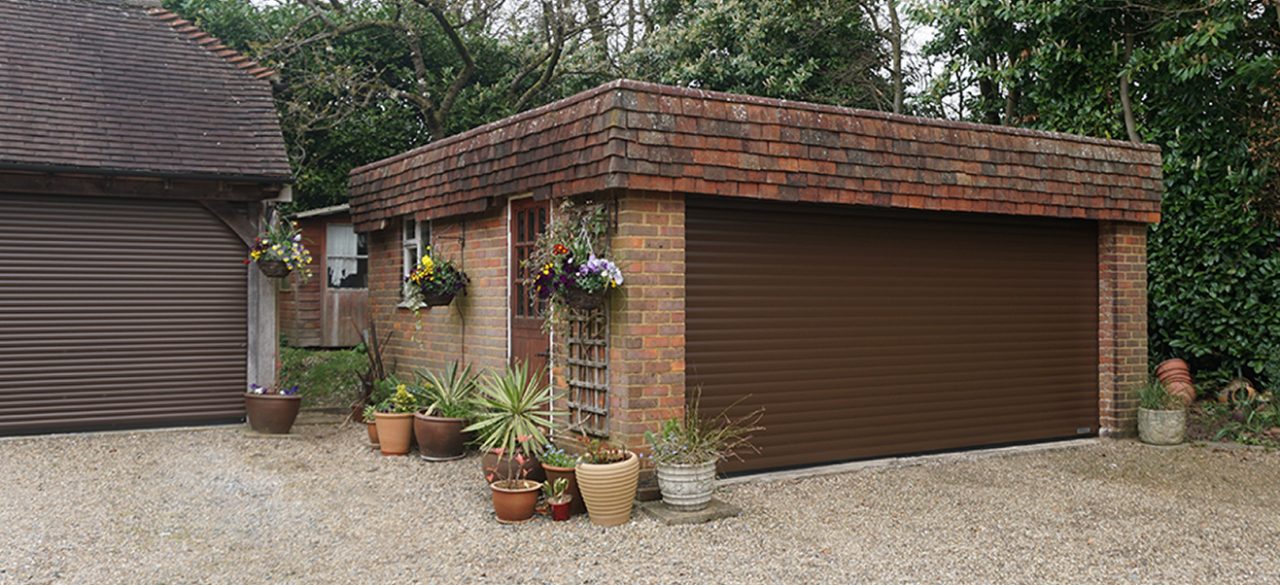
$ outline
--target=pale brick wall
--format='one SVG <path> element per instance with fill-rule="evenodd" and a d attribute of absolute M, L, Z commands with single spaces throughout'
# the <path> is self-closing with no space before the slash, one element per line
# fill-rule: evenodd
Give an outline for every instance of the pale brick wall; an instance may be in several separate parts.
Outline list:
<path fill-rule="evenodd" d="M 1135 434 L 1137 402 L 1135 390 L 1148 377 L 1147 316 L 1146 228 L 1143 223 L 1099 222 L 1099 399 L 1100 433 L 1104 436 L 1124 437 Z"/>

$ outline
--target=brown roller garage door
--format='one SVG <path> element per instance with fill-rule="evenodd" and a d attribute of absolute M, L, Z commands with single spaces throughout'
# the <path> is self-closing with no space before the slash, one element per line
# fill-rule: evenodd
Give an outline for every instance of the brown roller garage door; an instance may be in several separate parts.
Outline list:
<path fill-rule="evenodd" d="M 196 203 L 186 202 L 0 195 L 0 434 L 230 420 L 242 416 L 246 363 L 246 271 L 241 262 L 245 246 L 222 224 Z"/>
<path fill-rule="evenodd" d="M 1096 229 L 1092 223 L 965 214 L 864 212 L 810 205 L 743 206 L 690 198 L 687 211 L 687 387 L 701 387 L 703 411 L 715 413 L 745 396 L 742 407 L 765 406 L 764 431 L 756 441 L 762 453 L 726 466 L 722 471 L 752 470 L 1093 434 L 1098 421 Z"/>

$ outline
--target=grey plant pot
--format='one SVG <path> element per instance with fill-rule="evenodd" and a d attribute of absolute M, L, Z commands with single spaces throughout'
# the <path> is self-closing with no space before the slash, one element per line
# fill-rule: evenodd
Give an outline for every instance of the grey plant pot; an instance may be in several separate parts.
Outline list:
<path fill-rule="evenodd" d="M 1174 445 L 1182 443 L 1185 439 L 1186 429 L 1186 410 L 1151 410 L 1143 408 L 1138 409 L 1138 423 L 1139 437 L 1142 442 L 1153 445 Z"/>
<path fill-rule="evenodd" d="M 697 511 L 706 508 L 712 497 L 715 487 L 716 460 L 700 464 L 666 464 L 660 463 L 656 465 L 657 477 L 664 504 L 673 509 L 683 511 Z"/>

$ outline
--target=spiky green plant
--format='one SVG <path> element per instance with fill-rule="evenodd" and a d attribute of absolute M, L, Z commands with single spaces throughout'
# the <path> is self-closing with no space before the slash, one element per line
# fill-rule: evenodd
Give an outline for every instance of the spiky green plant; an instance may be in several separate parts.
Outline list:
<path fill-rule="evenodd" d="M 552 411 L 554 393 L 541 371 L 530 373 L 526 365 L 522 363 L 507 367 L 501 374 L 487 373 L 481 379 L 475 401 L 475 422 L 463 430 L 476 432 L 482 449 L 498 450 L 509 455 L 521 450 L 526 455 L 538 455 L 548 442 L 546 433 L 556 427 L 555 417 L 563 414 Z"/>
<path fill-rule="evenodd" d="M 474 404 L 478 381 L 478 376 L 470 365 L 462 366 L 455 360 L 442 371 L 418 371 L 417 375 L 425 391 L 426 407 L 424 412 L 428 415 L 471 420 L 475 413 Z"/>
<path fill-rule="evenodd" d="M 1152 378 L 1146 383 L 1138 388 L 1138 394 L 1140 407 L 1149 410 L 1180 410 L 1184 408 L 1181 399 L 1168 393 L 1162 383 Z"/>

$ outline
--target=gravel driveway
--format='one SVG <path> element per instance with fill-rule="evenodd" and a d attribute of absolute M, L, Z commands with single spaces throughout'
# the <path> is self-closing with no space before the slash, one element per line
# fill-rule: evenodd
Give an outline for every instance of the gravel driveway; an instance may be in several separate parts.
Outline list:
<path fill-rule="evenodd" d="M 1256 451 L 1145 447 L 1134 443 L 1106 441 L 1072 449 L 948 460 L 807 479 L 734 485 L 721 489 L 721 498 L 745 508 L 742 517 L 694 527 L 668 527 L 643 517 L 614 530 L 597 528 L 582 519 L 559 525 L 544 520 L 513 528 L 495 524 L 475 458 L 442 464 L 378 456 L 365 445 L 363 429 L 302 424 L 299 438 L 264 440 L 230 428 L 0 440 L 0 583 L 790 583 L 1278 583 L 1280 570 L 1280 455 Z"/>

